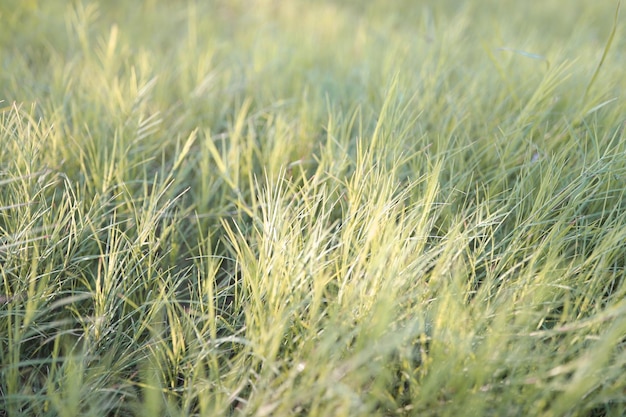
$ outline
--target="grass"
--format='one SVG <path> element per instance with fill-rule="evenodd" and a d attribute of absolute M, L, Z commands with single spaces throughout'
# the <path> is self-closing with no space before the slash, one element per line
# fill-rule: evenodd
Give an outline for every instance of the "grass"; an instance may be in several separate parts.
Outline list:
<path fill-rule="evenodd" d="M 483 0 L 461 5 L 454 1 L 208 1 L 30 1 L 3 1 L 0 12 L 0 415 L 15 416 L 414 416 L 622 416 L 626 405 L 626 177 L 624 20 L 615 1 L 525 2 Z"/>

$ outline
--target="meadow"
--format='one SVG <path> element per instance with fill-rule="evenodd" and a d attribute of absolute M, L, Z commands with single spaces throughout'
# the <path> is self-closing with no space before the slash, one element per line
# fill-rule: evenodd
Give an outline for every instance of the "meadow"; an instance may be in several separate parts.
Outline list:
<path fill-rule="evenodd" d="M 547 416 L 626 416 L 626 35 L 618 1 L 406 0 L 209 0 L 73 1 L 2 0 L 0 8 L 0 416 Z"/>

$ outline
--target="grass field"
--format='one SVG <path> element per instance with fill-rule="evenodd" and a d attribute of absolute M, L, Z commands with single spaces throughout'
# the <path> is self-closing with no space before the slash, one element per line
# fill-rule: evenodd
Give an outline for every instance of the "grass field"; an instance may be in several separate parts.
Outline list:
<path fill-rule="evenodd" d="M 0 416 L 601 416 L 626 416 L 626 52 L 625 20 L 615 0 L 335 1 L 289 0 L 133 1 L 3 0 L 0 11 Z"/>

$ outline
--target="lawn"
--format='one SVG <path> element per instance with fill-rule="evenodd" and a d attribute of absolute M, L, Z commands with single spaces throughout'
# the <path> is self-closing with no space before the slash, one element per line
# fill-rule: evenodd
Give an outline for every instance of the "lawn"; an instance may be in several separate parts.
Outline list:
<path fill-rule="evenodd" d="M 0 8 L 0 416 L 382 416 L 624 416 L 626 410 L 626 22 L 617 0 L 471 0 L 336 0 L 140 0 L 2 0 Z"/>

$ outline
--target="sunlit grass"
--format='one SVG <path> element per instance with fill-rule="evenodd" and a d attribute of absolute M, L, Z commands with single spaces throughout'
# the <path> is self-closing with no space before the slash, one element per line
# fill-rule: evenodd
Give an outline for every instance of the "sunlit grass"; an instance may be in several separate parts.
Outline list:
<path fill-rule="evenodd" d="M 461 416 L 621 416 L 626 405 L 626 141 L 624 135 L 624 28 L 614 0 L 534 3 L 482 0 L 460 6 L 454 1 L 248 1 L 38 2 L 5 1 L 0 11 L 0 414 L 12 416 L 221 416 Z"/>

